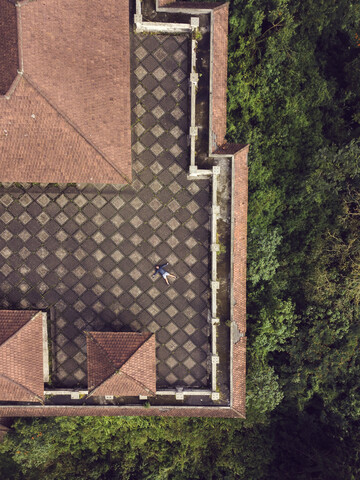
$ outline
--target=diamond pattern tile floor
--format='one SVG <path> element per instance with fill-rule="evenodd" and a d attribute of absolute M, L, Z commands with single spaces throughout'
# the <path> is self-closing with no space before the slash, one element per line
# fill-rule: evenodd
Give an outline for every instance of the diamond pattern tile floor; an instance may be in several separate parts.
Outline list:
<path fill-rule="evenodd" d="M 86 345 L 84 331 L 91 329 L 104 331 L 145 330 L 157 333 L 157 381 L 159 389 L 180 385 L 205 388 L 209 380 L 208 368 L 209 340 L 203 329 L 207 324 L 209 304 L 209 276 L 208 269 L 210 192 L 208 182 L 195 183 L 187 180 L 185 169 L 188 165 L 187 133 L 188 127 L 188 38 L 184 36 L 132 35 L 133 129 L 133 183 L 125 187 L 113 185 L 58 185 L 2 184 L 0 190 L 0 308 L 52 308 L 53 385 L 68 387 L 86 386 Z M 161 277 L 152 280 L 154 264 L 169 261 L 169 270 L 178 277 L 168 288 Z"/>

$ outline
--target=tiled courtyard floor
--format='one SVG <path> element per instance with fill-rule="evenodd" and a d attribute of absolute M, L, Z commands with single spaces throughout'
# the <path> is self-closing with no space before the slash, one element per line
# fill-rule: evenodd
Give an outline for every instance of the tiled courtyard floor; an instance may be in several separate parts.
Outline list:
<path fill-rule="evenodd" d="M 133 114 L 133 183 L 125 187 L 97 185 L 28 185 L 6 184 L 0 187 L 0 308 L 52 308 L 52 357 L 53 385 L 67 387 L 86 386 L 86 347 L 84 330 L 116 331 L 127 330 L 156 332 L 158 365 L 157 370 L 158 388 L 179 385 L 203 387 L 208 383 L 207 363 L 209 351 L 208 327 L 209 289 L 208 255 L 209 239 L 209 185 L 207 181 L 188 182 L 185 169 L 188 165 L 187 141 L 188 119 L 188 40 L 181 36 L 132 36 L 133 88 L 132 104 Z M 169 269 L 178 277 L 169 288 L 160 277 L 152 279 L 153 265 L 169 261 Z"/>

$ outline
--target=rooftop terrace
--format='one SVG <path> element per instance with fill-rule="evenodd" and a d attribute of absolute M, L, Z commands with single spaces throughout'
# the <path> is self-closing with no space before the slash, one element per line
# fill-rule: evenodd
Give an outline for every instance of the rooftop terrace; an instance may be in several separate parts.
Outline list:
<path fill-rule="evenodd" d="M 51 380 L 44 388 L 53 395 L 46 397 L 45 406 L 30 411 L 20 405 L 21 415 L 94 414 L 155 414 L 232 416 L 244 415 L 245 349 L 245 315 L 246 203 L 247 181 L 246 148 L 225 146 L 210 156 L 201 147 L 199 137 L 196 141 L 202 153 L 201 166 L 211 173 L 214 165 L 219 166 L 216 184 L 213 176 L 189 176 L 193 90 L 188 83 L 192 73 L 193 36 L 191 32 L 174 35 L 130 32 L 132 144 L 132 181 L 128 185 L 3 183 L 0 188 L 0 308 L 43 310 L 48 311 L 51 358 Z M 156 387 L 158 395 L 150 400 L 153 407 L 145 410 L 137 397 L 82 397 L 88 386 L 86 331 L 111 332 L 154 332 L 156 340 Z M 177 278 L 168 288 L 160 277 L 152 279 L 155 264 L 166 262 Z M 205 40 L 212 24 L 207 17 L 199 19 Z M 210 131 L 209 116 L 199 130 Z M 0 403 L 1 414 L 14 414 L 13 410 L 4 410 Z M 62 395 L 67 389 L 76 395 Z M 185 390 L 197 395 L 181 395 Z M 188 408 L 174 411 L 172 406 Z M 214 386 L 214 368 L 218 373 Z M 205 135 L 208 140 L 214 141 L 212 135 Z M 210 76 L 205 67 L 204 78 Z M 84 410 L 68 410 L 73 406 Z M 101 411 L 93 409 L 102 404 Z"/>

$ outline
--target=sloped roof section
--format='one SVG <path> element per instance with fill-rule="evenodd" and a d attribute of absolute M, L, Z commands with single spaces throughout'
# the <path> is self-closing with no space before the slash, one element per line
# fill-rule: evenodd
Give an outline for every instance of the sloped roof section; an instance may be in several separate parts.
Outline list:
<path fill-rule="evenodd" d="M 19 82 L 9 98 L 0 101 L 0 147 L 1 163 L 5 161 L 5 168 L 0 168 L 0 181 L 126 183 L 131 180 L 130 82 L 130 54 L 128 0 L 110 0 L 106 2 L 81 0 L 36 0 L 17 4 L 19 42 L 21 46 L 20 69 L 25 80 Z M 4 16 L 0 10 L 0 19 Z"/>
<path fill-rule="evenodd" d="M 236 413 L 243 418 L 245 418 L 246 410 L 246 344 L 247 340 L 246 337 L 242 337 L 234 344 L 233 351 L 233 358 L 232 381 L 233 390 L 232 393 L 232 407 Z"/>
<path fill-rule="evenodd" d="M 38 313 L 37 311 L 18 311 L 0 310 L 0 346 L 10 337 L 22 327 Z"/>
<path fill-rule="evenodd" d="M 242 148 L 238 145 L 239 149 L 234 155 L 234 169 L 235 183 L 233 203 L 234 203 L 234 237 L 233 258 L 235 267 L 233 273 L 234 306 L 233 317 L 237 325 L 240 332 L 245 333 L 246 329 L 246 281 L 247 237 L 247 220 L 248 198 L 248 174 L 247 159 L 249 148 L 248 144 Z"/>
<path fill-rule="evenodd" d="M 0 327 L 2 331 L 0 347 L 0 401 L 14 401 L 37 402 L 41 401 L 44 397 L 43 342 L 43 323 L 42 312 L 30 311 L 10 311 L 4 310 L 0 312 Z"/>
<path fill-rule="evenodd" d="M 18 49 L 17 22 L 16 7 L 7 0 L 0 0 L 0 95 L 5 95 L 16 77 L 18 68 Z"/>
<path fill-rule="evenodd" d="M 155 395 L 156 389 L 156 368 L 155 345 L 155 335 L 148 333 L 122 332 L 87 332 L 88 381 L 89 395 L 96 395 L 100 396 L 107 395 L 124 396 Z"/>
<path fill-rule="evenodd" d="M 218 146 L 223 144 L 226 135 L 227 101 L 227 66 L 228 32 L 228 8 L 229 4 L 225 3 L 213 12 L 213 52 L 212 75 L 212 103 L 211 108 L 213 144 L 213 151 Z"/>
<path fill-rule="evenodd" d="M 25 78 L 20 77 L 18 84 L 9 100 L 0 98 L 0 130 L 2 134 L 0 138 L 0 181 L 10 182 L 15 180 L 33 182 L 40 181 L 44 183 L 56 181 L 62 183 L 67 183 L 72 179 L 81 182 L 100 182 L 99 169 L 101 170 L 101 178 L 111 180 L 114 184 L 124 180 L 107 161 L 70 125 Z"/>

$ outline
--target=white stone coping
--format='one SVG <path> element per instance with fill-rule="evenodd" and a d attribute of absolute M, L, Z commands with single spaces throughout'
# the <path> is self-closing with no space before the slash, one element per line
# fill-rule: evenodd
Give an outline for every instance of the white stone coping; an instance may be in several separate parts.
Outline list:
<path fill-rule="evenodd" d="M 136 31 L 140 33 L 162 33 L 166 34 L 166 33 L 170 34 L 177 33 L 188 33 L 192 31 L 191 25 L 187 24 L 172 23 L 150 22 L 145 22 L 139 21 L 139 16 L 135 14 L 134 19 L 136 27 Z"/>
<path fill-rule="evenodd" d="M 58 396 L 56 395 L 63 396 L 71 396 L 71 398 L 76 398 L 74 397 L 80 398 L 80 394 L 81 395 L 83 396 L 88 394 L 88 390 L 67 389 L 56 389 L 50 390 L 44 390 L 44 395 L 51 395 Z"/>
<path fill-rule="evenodd" d="M 210 396 L 212 393 L 212 391 L 207 389 L 184 389 L 181 391 L 174 389 L 168 389 L 164 390 L 157 390 L 156 393 L 157 396 L 170 396 L 175 395 L 175 396 L 180 394 L 184 396 Z"/>
<path fill-rule="evenodd" d="M 43 342 L 43 373 L 44 383 L 48 383 L 49 381 L 49 355 L 48 340 L 47 319 L 47 314 L 44 312 L 42 312 L 42 320 Z"/>

